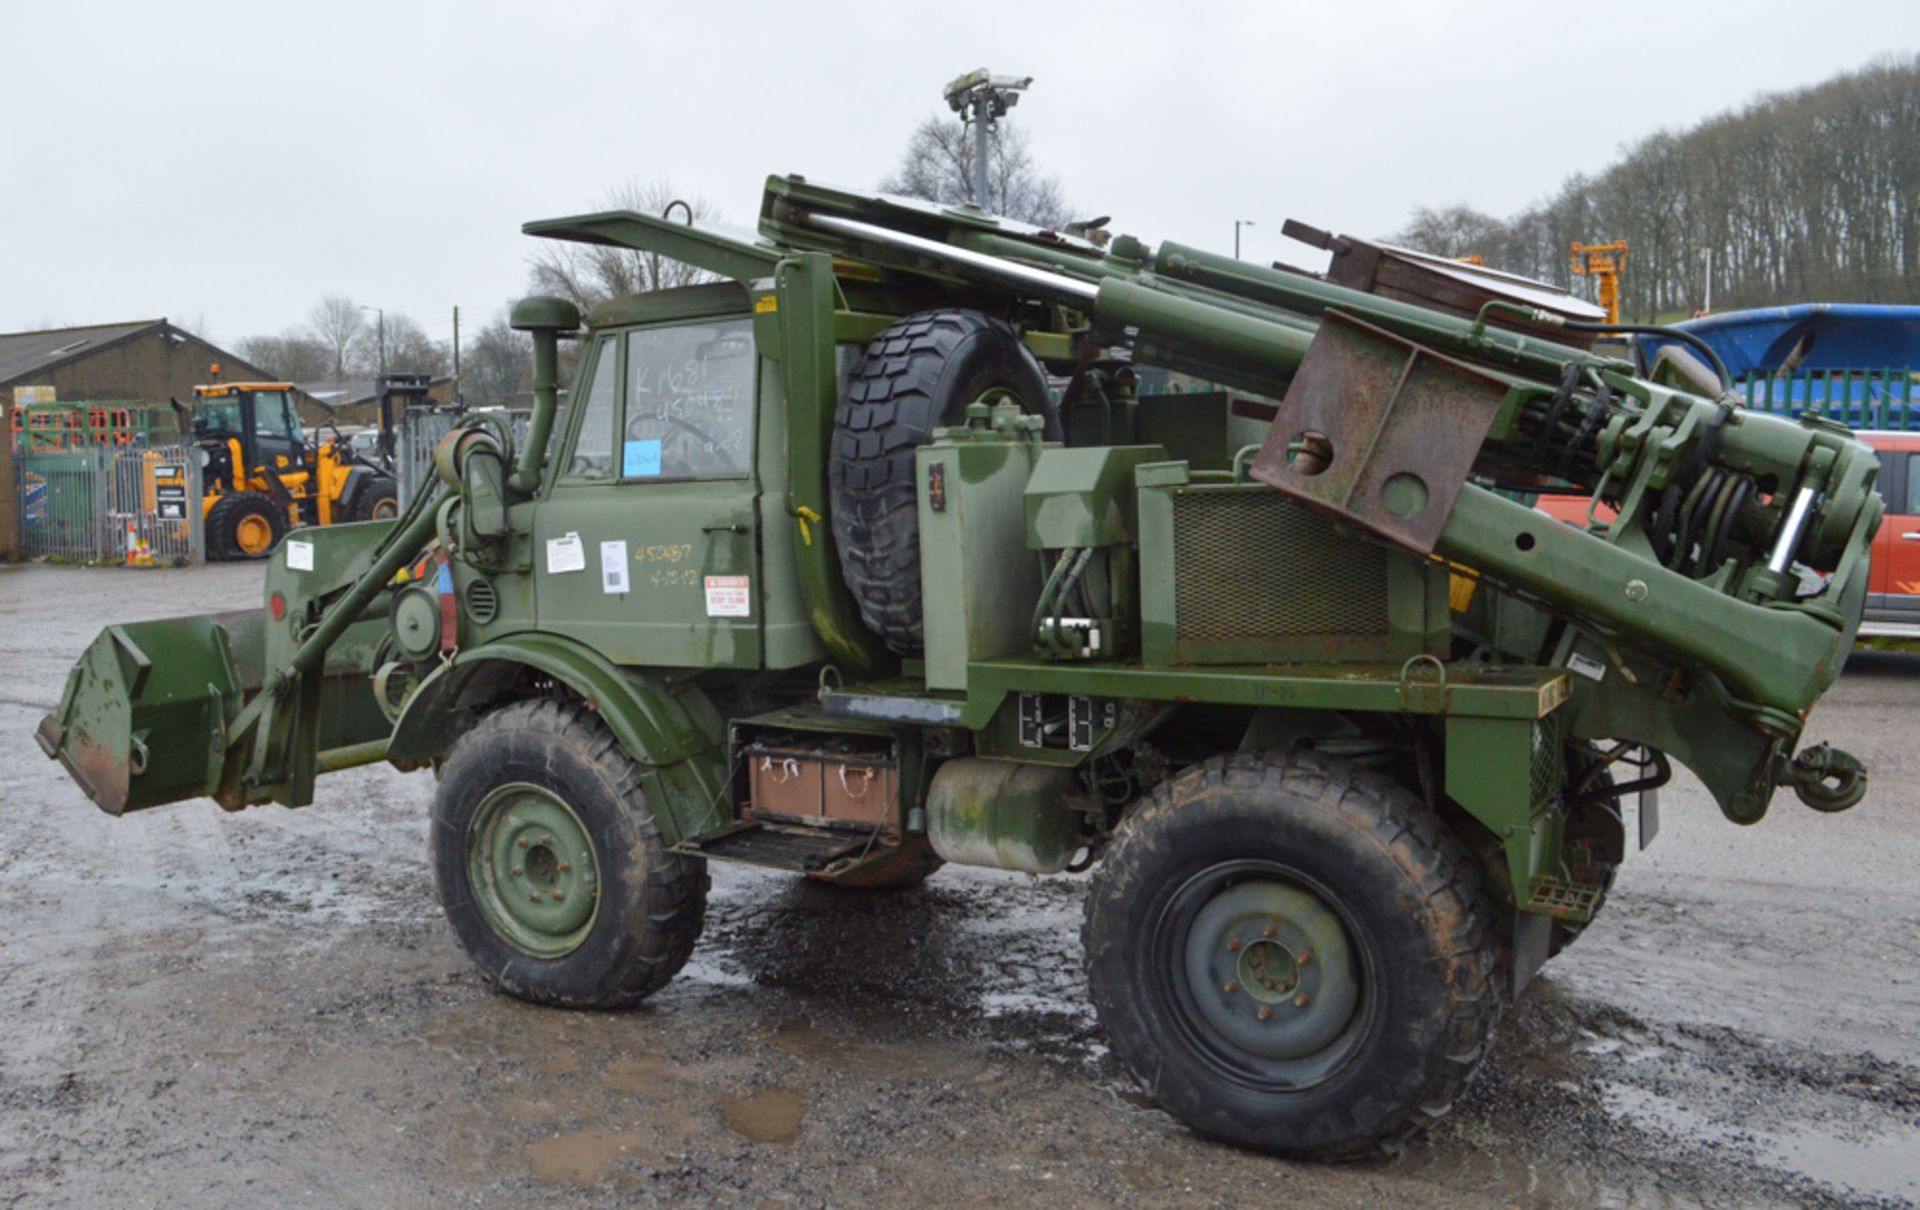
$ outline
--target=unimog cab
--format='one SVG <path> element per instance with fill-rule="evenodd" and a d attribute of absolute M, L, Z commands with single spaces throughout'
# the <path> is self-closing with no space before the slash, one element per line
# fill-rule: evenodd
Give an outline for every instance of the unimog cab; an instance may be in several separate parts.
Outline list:
<path fill-rule="evenodd" d="M 435 475 L 392 521 L 298 533 L 274 554 L 262 611 L 110 627 L 78 664 L 39 741 L 109 813 L 209 795 L 225 806 L 313 803 L 322 773 L 378 759 L 435 776 L 430 858 L 448 920 L 488 981 L 535 1003 L 610 1010 L 635 1004 L 670 980 L 698 942 L 710 861 L 739 861 L 874 891 L 915 885 L 946 861 L 1042 874 L 1091 870 L 1084 936 L 1089 987 L 1114 1053 L 1163 1107 L 1209 1136 L 1296 1156 L 1360 1155 L 1444 1114 L 1486 1053 L 1501 1007 L 1598 912 L 1629 846 L 1627 805 L 1686 764 L 1734 821 L 1757 821 L 1780 785 L 1821 810 L 1844 810 L 1866 792 L 1859 763 L 1825 746 L 1794 751 L 1809 708 L 1838 673 L 1861 615 L 1867 545 L 1880 518 L 1873 455 L 1841 428 L 1742 412 L 1709 360 L 1673 357 L 1648 378 L 1589 346 L 1606 328 L 1580 303 L 1539 286 L 1300 227 L 1335 255 L 1327 276 L 1250 265 L 1189 247 L 1034 230 L 987 215 L 770 178 L 755 233 L 619 212 L 530 224 L 533 235 L 645 250 L 705 269 L 712 283 L 608 302 L 583 317 L 559 299 L 524 300 L 512 320 L 534 338 L 536 410 L 523 440 L 491 416 L 469 416 L 434 451 Z M 1568 527 L 1527 506 L 1538 490 L 1583 493 L 1617 519 Z M 562 340 L 580 350 L 568 404 L 558 406 Z M 1142 382 L 1165 370 L 1212 389 L 1148 392 Z M 1657 821 L 1649 801 L 1632 820 L 1643 844 Z"/>

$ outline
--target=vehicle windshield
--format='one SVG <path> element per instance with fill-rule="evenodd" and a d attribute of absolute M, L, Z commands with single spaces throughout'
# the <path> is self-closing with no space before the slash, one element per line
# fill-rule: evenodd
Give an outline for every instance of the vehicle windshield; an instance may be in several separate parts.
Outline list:
<path fill-rule="evenodd" d="M 204 400 L 199 406 L 199 414 L 209 432 L 240 434 L 242 430 L 238 400 L 230 398 Z"/>

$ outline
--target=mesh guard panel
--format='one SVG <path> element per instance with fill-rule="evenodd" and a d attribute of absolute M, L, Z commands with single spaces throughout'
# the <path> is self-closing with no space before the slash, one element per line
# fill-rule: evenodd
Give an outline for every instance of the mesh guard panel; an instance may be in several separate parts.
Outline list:
<path fill-rule="evenodd" d="M 1176 493 L 1173 503 L 1177 637 L 1183 643 L 1380 635 L 1388 628 L 1387 549 L 1336 534 L 1330 522 L 1278 492 L 1187 492 Z"/>

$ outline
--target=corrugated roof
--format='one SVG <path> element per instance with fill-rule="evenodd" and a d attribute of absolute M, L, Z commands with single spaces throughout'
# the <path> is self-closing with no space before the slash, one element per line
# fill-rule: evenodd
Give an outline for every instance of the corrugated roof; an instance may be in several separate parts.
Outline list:
<path fill-rule="evenodd" d="M 5 334 L 0 334 L 0 384 L 10 383 L 69 359 L 164 323 L 164 318 L 137 321 Z"/>

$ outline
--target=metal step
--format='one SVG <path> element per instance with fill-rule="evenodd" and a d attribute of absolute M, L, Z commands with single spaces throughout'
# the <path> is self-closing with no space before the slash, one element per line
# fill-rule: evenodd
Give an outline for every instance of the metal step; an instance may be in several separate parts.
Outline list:
<path fill-rule="evenodd" d="M 1591 921 L 1605 890 L 1603 886 L 1569 881 L 1549 876 L 1537 876 L 1532 880 L 1529 897 L 1523 908 L 1527 913 L 1550 916 L 1560 920 L 1583 924 Z"/>
<path fill-rule="evenodd" d="M 754 821 L 741 821 L 722 829 L 687 840 L 672 850 L 683 854 L 805 873 L 816 872 L 858 856 L 875 846 L 869 834 L 802 826 L 790 826 Z"/>

